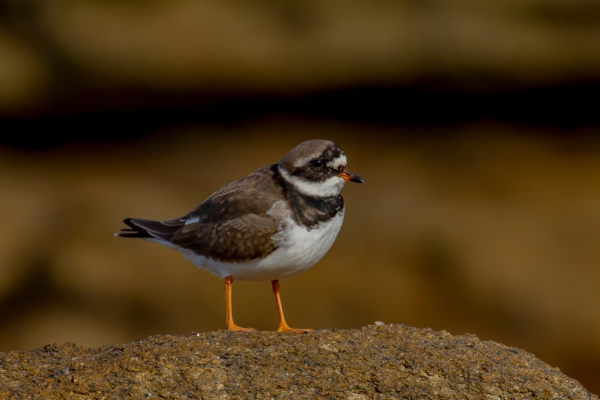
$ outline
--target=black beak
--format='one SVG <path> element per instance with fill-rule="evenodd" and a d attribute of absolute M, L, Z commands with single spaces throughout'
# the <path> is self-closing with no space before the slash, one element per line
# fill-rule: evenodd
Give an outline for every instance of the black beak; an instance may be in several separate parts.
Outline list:
<path fill-rule="evenodd" d="M 355 174 L 351 171 L 349 169 L 345 169 L 337 175 L 347 181 L 350 181 L 358 183 L 364 183 L 364 180 L 359 176 Z"/>

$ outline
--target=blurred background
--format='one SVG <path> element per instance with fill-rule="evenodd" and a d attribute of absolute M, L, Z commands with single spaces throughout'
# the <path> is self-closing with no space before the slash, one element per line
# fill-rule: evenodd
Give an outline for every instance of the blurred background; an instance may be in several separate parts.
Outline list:
<path fill-rule="evenodd" d="M 71 341 L 87 346 L 127 342 L 158 334 L 184 334 L 224 329 L 223 282 L 184 260 L 178 253 L 155 244 L 112 237 L 125 217 L 169 219 L 184 215 L 221 186 L 279 159 L 298 143 L 311 138 L 333 139 L 346 151 L 350 168 L 365 179 L 365 185 L 348 184 L 343 192 L 347 209 L 345 224 L 333 248 L 319 264 L 302 275 L 282 281 L 282 297 L 287 319 L 292 327 L 356 328 L 379 321 L 475 335 L 525 349 L 583 383 L 591 392 L 600 393 L 600 3 L 596 0 L 546 0 L 487 2 L 472 0 L 317 1 L 243 2 L 64 0 L 0 0 L 0 351 L 27 350 L 50 343 Z M 238 325 L 274 330 L 278 321 L 269 283 L 235 282 L 234 313 Z"/>

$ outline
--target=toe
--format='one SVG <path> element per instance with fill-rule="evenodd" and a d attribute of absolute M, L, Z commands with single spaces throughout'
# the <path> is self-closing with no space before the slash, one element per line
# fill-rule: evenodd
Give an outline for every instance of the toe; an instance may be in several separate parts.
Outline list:
<path fill-rule="evenodd" d="M 278 332 L 300 333 L 307 333 L 315 331 L 312 329 L 299 329 L 287 327 L 280 327 L 278 330 Z"/>
<path fill-rule="evenodd" d="M 228 331 L 232 331 L 251 332 L 256 332 L 259 330 L 252 328 L 248 328 L 240 327 L 236 325 L 232 325 L 227 327 Z"/>

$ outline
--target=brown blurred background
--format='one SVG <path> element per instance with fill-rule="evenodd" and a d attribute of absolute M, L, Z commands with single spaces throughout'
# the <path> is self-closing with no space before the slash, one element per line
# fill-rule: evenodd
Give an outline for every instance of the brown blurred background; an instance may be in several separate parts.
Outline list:
<path fill-rule="evenodd" d="M 288 322 L 295 327 L 358 328 L 377 320 L 476 336 L 525 349 L 583 383 L 591 392 L 600 393 L 600 3 L 596 0 L 511 0 L 496 2 L 438 0 L 245 2 L 52 0 L 0 0 L 0 351 L 27 350 L 53 342 L 73 341 L 86 346 L 132 341 L 156 334 L 186 334 L 224 328 L 223 282 L 185 261 L 178 253 L 154 244 L 112 237 L 125 217 L 168 219 L 184 215 L 219 187 L 281 157 L 299 142 L 313 137 L 334 140 L 347 152 L 350 168 L 365 178 L 365 185 L 347 185 L 343 192 L 347 207 L 346 222 L 333 248 L 317 266 L 300 276 L 282 281 L 282 296 Z M 235 283 L 234 311 L 238 324 L 272 331 L 278 323 L 269 283 Z"/>

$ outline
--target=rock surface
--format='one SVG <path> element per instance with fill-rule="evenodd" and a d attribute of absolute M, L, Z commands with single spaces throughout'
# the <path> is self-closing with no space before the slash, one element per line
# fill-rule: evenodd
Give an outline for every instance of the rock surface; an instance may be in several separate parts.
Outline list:
<path fill-rule="evenodd" d="M 52 344 L 27 352 L 0 353 L 0 398 L 88 399 L 137 398 L 316 398 L 377 399 L 381 398 L 542 399 L 598 399 L 577 382 L 524 351 L 488 341 L 481 341 L 473 335 L 453 336 L 447 333 L 396 325 L 379 324 L 358 330 L 326 330 L 304 335 L 293 335 L 264 332 L 245 334 L 225 332 L 213 332 L 182 337 L 170 336 L 154 336 L 139 342 L 93 348 L 84 348 L 72 343 L 61 345 Z"/>

